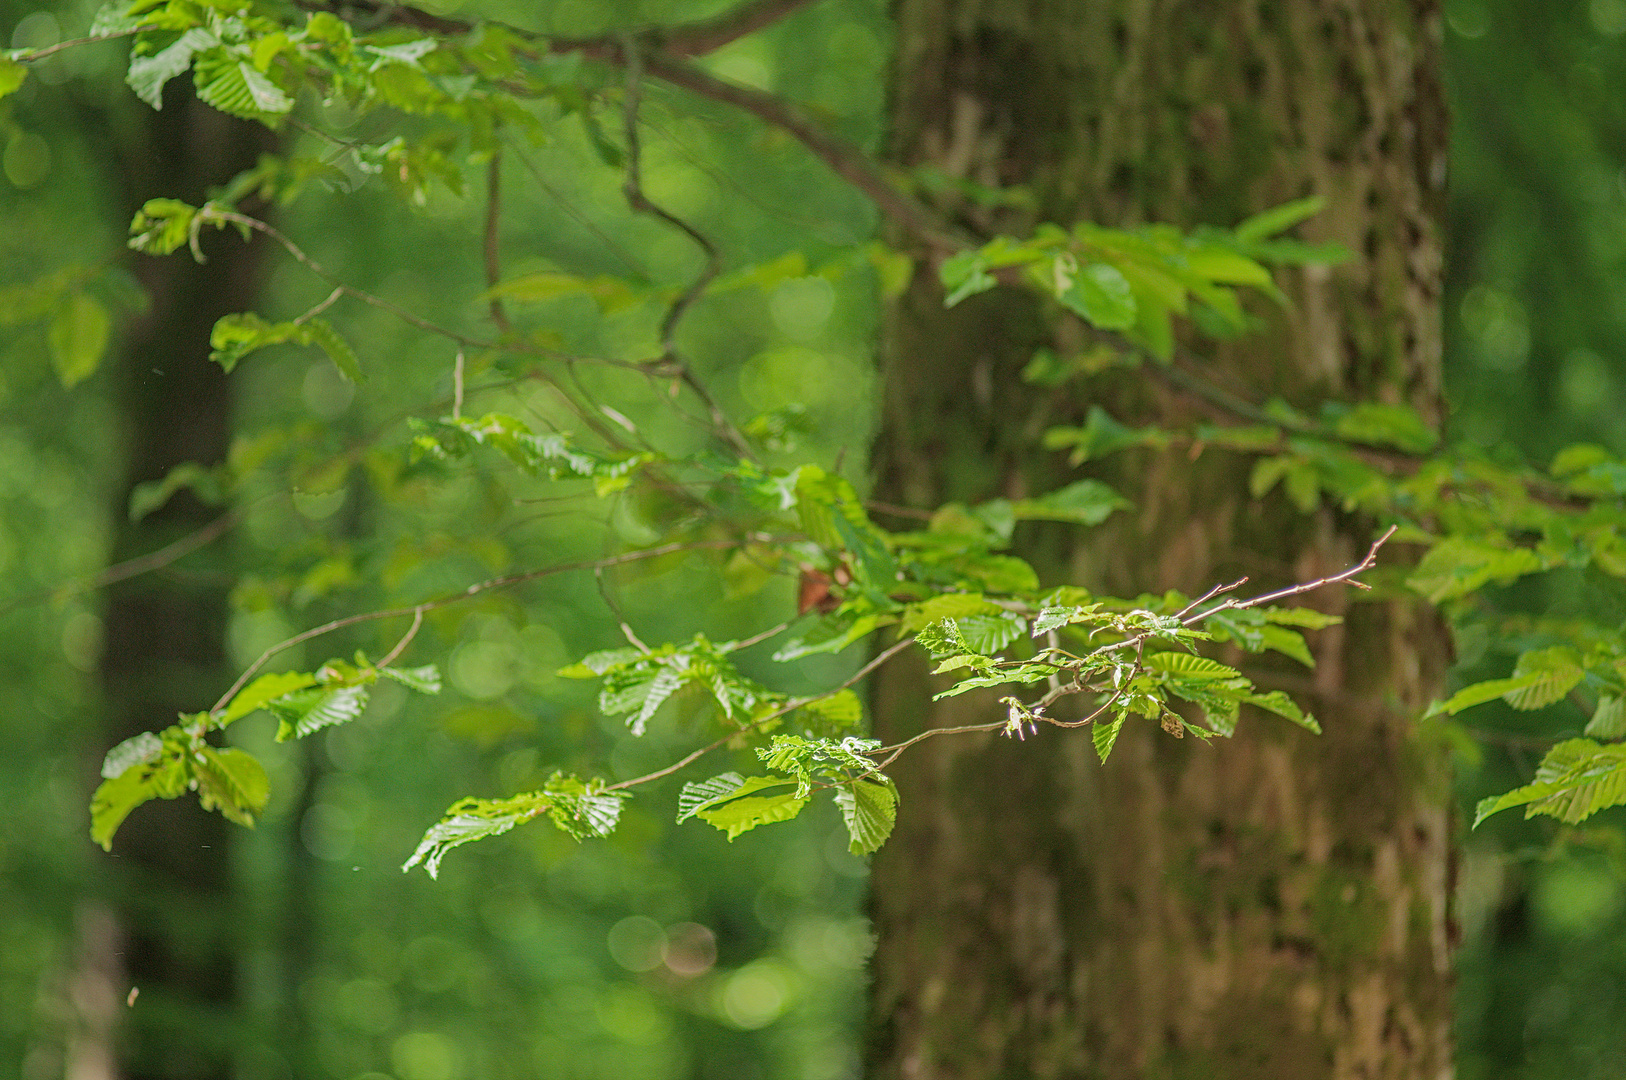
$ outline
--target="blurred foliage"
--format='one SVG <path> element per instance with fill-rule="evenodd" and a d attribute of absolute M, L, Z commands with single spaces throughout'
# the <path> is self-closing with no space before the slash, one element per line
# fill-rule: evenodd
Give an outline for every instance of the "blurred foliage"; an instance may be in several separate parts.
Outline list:
<path fill-rule="evenodd" d="M 395 686 L 378 686 L 363 718 L 300 743 L 273 743 L 271 725 L 243 721 L 231 736 L 267 763 L 274 794 L 255 830 L 233 836 L 242 1010 L 235 1016 L 188 1017 L 153 987 L 119 1010 L 165 1058 L 141 1066 L 183 1075 L 193 1040 L 231 1045 L 242 1080 L 318 1077 L 809 1078 L 855 1076 L 860 987 L 870 936 L 857 908 L 866 867 L 850 853 L 839 813 L 827 805 L 765 838 L 673 825 L 678 778 L 631 800 L 614 839 L 588 845 L 536 828 L 462 852 L 437 882 L 399 869 L 427 825 L 464 792 L 499 796 L 536 787 L 557 767 L 632 777 L 686 750 L 687 719 L 637 740 L 594 708 L 592 688 L 553 676 L 570 659 L 622 641 L 600 590 L 651 640 L 759 628 L 795 614 L 794 583 L 738 580 L 761 591 L 719 607 L 722 569 L 683 556 L 610 574 L 557 577 L 428 617 L 411 656 L 441 660 L 448 687 L 429 707 Z M 84 796 L 94 782 L 100 620 L 95 592 L 50 591 L 100 570 L 108 545 L 122 421 L 108 406 L 110 364 L 66 394 L 43 319 L 0 336 L 0 702 L 0 791 L 14 810 L 0 830 L 0 1063 L 30 1080 L 58 1076 L 87 1030 L 80 951 L 94 934 L 100 858 L 84 837 Z M 648 540 L 649 524 L 632 500 L 557 499 L 539 484 L 515 514 L 491 468 L 454 469 L 430 489 L 410 473 L 402 411 L 450 395 L 453 353 L 360 305 L 337 304 L 326 316 L 377 374 L 359 395 L 318 351 L 283 344 L 243 363 L 235 463 L 291 452 L 299 489 L 248 490 L 244 522 L 225 544 L 162 572 L 234 575 L 230 652 L 237 668 L 295 629 L 522 566 L 596 557 L 610 544 Z M 96 140 L 125 121 L 120 44 L 66 52 L 0 107 L 0 286 L 30 281 L 56 266 L 119 266 L 126 214 Z M 734 413 L 750 416 L 800 401 L 819 428 L 803 445 L 819 457 L 860 462 L 871 431 L 870 397 L 874 278 L 801 272 L 767 284 L 769 303 L 712 304 L 686 325 L 718 367 L 707 373 Z M 873 220 L 865 203 L 790 144 L 722 112 L 675 111 L 654 92 L 644 108 L 646 185 L 717 238 L 734 268 L 864 239 Z M 508 277 L 559 269 L 673 280 L 692 273 L 693 251 L 661 226 L 626 218 L 620 179 L 580 127 L 575 134 L 507 153 L 503 245 Z M 400 203 L 382 191 L 356 198 L 312 184 L 276 220 L 346 279 L 452 325 L 483 315 L 464 301 L 484 288 L 478 196 L 465 203 L 432 185 L 410 231 L 399 227 Z M 829 52 L 807 50 L 795 35 L 770 30 L 709 59 L 714 69 L 797 96 L 861 142 L 875 137 L 888 30 L 876 4 L 852 0 L 807 14 Z M 650 313 L 569 296 L 509 307 L 519 324 L 571 349 L 604 355 L 651 333 Z M 560 33 L 680 19 L 717 6 L 661 2 L 605 7 L 566 0 L 509 12 Z M 543 428 L 561 412 L 543 383 L 470 367 L 470 407 L 515 414 Z M 13 4 L 0 19 L 15 46 L 47 45 L 88 25 L 92 4 L 38 14 Z M 258 310 L 293 317 L 326 292 L 304 270 L 280 266 Z M 629 421 L 670 447 L 704 441 L 659 407 L 664 387 L 646 387 L 643 412 L 616 398 Z M 278 669 L 361 648 L 380 656 L 402 629 L 392 624 L 280 656 Z M 113 313 L 136 302 L 116 268 L 84 286 Z M 798 690 L 842 677 L 849 661 L 814 656 Z M 435 277 L 414 273 L 427 238 L 445 253 Z M 161 916 L 185 927 L 185 897 Z M 187 482 L 207 498 L 209 476 Z"/>
<path fill-rule="evenodd" d="M 1577 440 L 1626 451 L 1626 135 L 1626 3 L 1609 0 L 1538 6 L 1512 0 L 1447 0 L 1448 94 L 1453 117 L 1445 320 L 1451 427 L 1455 435 L 1488 447 L 1509 442 L 1537 463 Z M 1468 835 L 1459 877 L 1459 1075 L 1465 1080 L 1602 1078 L 1626 1075 L 1626 814 L 1617 807 L 1576 828 L 1505 813 Z M 1541 754 L 1555 740 L 1579 735 L 1587 717 L 1577 708 L 1530 715 L 1496 702 L 1471 715 L 1475 740 L 1458 753 L 1462 815 L 1469 821 L 1476 801 L 1528 781 Z M 1626 593 L 1606 574 L 1575 571 L 1499 591 L 1497 605 L 1529 616 L 1526 643 L 1542 637 L 1535 615 L 1619 625 L 1626 617 Z M 1519 642 L 1490 651 L 1486 637 L 1459 635 L 1457 685 L 1503 675 Z"/>
<path fill-rule="evenodd" d="M 292 1077 L 833 1077 L 854 1075 L 857 1001 L 868 931 L 855 913 L 863 873 L 833 809 L 737 842 L 671 821 L 679 778 L 631 800 L 614 839 L 584 847 L 551 830 L 529 830 L 467 850 L 437 885 L 395 869 L 431 819 L 467 790 L 498 796 L 539 786 L 552 770 L 607 761 L 616 780 L 666 764 L 689 744 L 669 726 L 636 741 L 556 668 L 621 640 L 602 593 L 650 639 L 751 632 L 796 610 L 791 583 L 755 581 L 750 567 L 679 558 L 605 574 L 549 579 L 429 617 L 416 651 L 443 659 L 449 694 L 429 705 L 383 686 L 363 719 L 302 744 L 277 744 L 263 725 L 232 730 L 271 769 L 274 795 L 255 833 L 236 836 L 243 1014 L 213 1019 L 209 1037 L 235 1046 L 244 1080 Z M 1455 112 L 1451 267 L 1446 302 L 1454 433 L 1488 446 L 1508 439 L 1535 462 L 1582 438 L 1626 452 L 1619 353 L 1626 327 L 1622 82 L 1626 3 L 1596 0 L 1556 11 L 1507 0 L 1447 4 Z M 99 374 L 68 395 L 95 341 L 66 336 L 16 303 L 0 351 L 0 602 L 53 589 L 46 601 L 4 609 L 0 787 L 11 809 L 0 834 L 0 1057 L 31 1080 L 57 1075 L 84 1022 L 73 989 L 99 858 L 82 836 L 83 805 L 102 747 L 93 742 L 99 631 L 95 594 L 58 588 L 102 567 L 120 430 Z M 289 453 L 298 488 L 250 489 L 231 564 L 203 558 L 169 574 L 237 572 L 230 646 L 238 667 L 295 629 L 527 565 L 596 557 L 610 543 L 648 543 L 660 512 L 631 498 L 563 502 L 537 486 L 532 513 L 510 516 L 512 491 L 477 464 L 416 482 L 399 420 L 406 407 L 451 393 L 449 351 L 374 311 L 340 303 L 326 317 L 392 375 L 358 393 L 320 353 L 286 344 L 244 363 L 239 459 Z M 644 108 L 646 187 L 717 240 L 734 271 L 805 250 L 812 258 L 745 286 L 767 294 L 697 309 L 686 326 L 732 413 L 758 416 L 800 402 L 812 416 L 812 457 L 858 463 L 873 421 L 851 402 L 871 386 L 875 275 L 808 272 L 871 231 L 869 208 L 784 139 L 724 113 L 669 108 L 655 90 Z M 1507 814 L 1471 837 L 1462 873 L 1462 1076 L 1613 1077 L 1626 1072 L 1626 848 L 1617 808 L 1576 831 Z M 683 238 L 623 215 L 620 173 L 604 164 L 602 134 L 588 123 L 575 135 L 506 152 L 503 247 L 515 321 L 550 347 L 606 355 L 653 336 L 652 311 L 613 290 L 557 289 L 557 273 L 682 280 L 695 260 Z M 124 224 L 97 140 L 121 124 L 117 46 L 60 53 L 0 106 L 0 283 L 62 269 L 62 295 L 116 314 L 142 302 L 117 268 Z M 324 266 L 433 320 L 458 324 L 484 285 L 475 209 L 429 184 L 412 230 L 398 229 L 393 199 L 331 195 L 315 182 L 277 218 Z M 888 32 L 877 3 L 819 4 L 816 36 L 771 29 L 708 58 L 711 69 L 809 103 L 851 139 L 874 142 Z M 1490 704 L 1460 728 L 1463 806 L 1526 781 L 1550 740 L 1579 733 L 1584 715 L 1535 718 Z M 1495 597 L 1505 608 L 1621 622 L 1625 598 L 1605 576 L 1577 571 L 1513 585 Z M 703 14 L 698 4 L 556 2 L 522 12 L 543 29 L 576 35 Z M 534 379 L 471 368 L 471 409 L 516 414 L 541 428 L 564 419 L 553 391 Z M 7 10 L 13 47 L 47 45 L 89 23 L 89 5 L 47 13 Z M 260 311 L 290 319 L 323 298 L 320 283 L 284 262 Z M 130 1010 L 180 1061 L 199 1028 L 149 994 Z M 627 421 L 663 446 L 702 443 L 658 404 L 656 385 Z M 1461 683 L 1502 675 L 1511 658 L 1464 635 Z M 387 651 L 392 631 L 361 628 L 331 650 Z M 830 657 L 807 657 L 807 688 L 851 670 Z M 426 241 L 445 253 L 435 277 L 408 275 Z M 614 375 L 579 371 L 588 393 Z M 281 659 L 314 665 L 328 650 Z M 585 506 L 603 531 L 580 527 Z"/>

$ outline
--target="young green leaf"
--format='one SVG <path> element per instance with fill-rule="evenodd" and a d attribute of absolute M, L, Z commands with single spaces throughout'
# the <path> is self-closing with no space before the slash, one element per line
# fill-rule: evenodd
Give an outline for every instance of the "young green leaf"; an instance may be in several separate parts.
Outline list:
<path fill-rule="evenodd" d="M 1603 809 L 1626 803 L 1626 743 L 1601 745 L 1588 739 L 1570 739 L 1555 745 L 1547 754 L 1538 768 L 1534 782 L 1499 796 L 1482 799 L 1476 808 L 1474 827 L 1493 814 L 1516 805 L 1526 805 L 1526 818 L 1542 813 L 1573 825 Z"/>
<path fill-rule="evenodd" d="M 1608 740 L 1626 739 L 1626 701 L 1617 696 L 1605 695 L 1600 697 L 1593 715 L 1586 726 L 1584 734 L 1589 737 Z"/>
<path fill-rule="evenodd" d="M 428 695 L 435 695 L 441 693 L 442 681 L 438 668 L 434 665 L 426 665 L 407 669 L 391 667 L 378 668 L 378 673 L 416 692 Z"/>
<path fill-rule="evenodd" d="M 205 810 L 218 810 L 230 820 L 242 825 L 252 827 L 256 815 L 262 812 L 269 799 L 270 787 L 266 772 L 258 760 L 245 751 L 235 748 L 216 749 L 205 745 L 197 751 L 192 767 L 201 803 Z"/>
<path fill-rule="evenodd" d="M 679 822 L 695 816 L 726 833 L 730 841 L 759 825 L 789 820 L 797 816 L 807 801 L 807 794 L 799 792 L 796 780 L 780 777 L 741 777 L 736 773 L 726 773 L 707 781 L 686 784 L 679 799 Z M 758 794 L 766 791 L 775 791 L 772 795 Z"/>
<path fill-rule="evenodd" d="M 47 339 L 53 364 L 64 389 L 70 389 L 94 373 L 105 353 L 111 335 L 112 319 L 105 306 L 85 293 L 75 291 L 68 295 L 48 327 Z"/>
<path fill-rule="evenodd" d="M 223 727 L 259 709 L 264 708 L 272 701 L 290 693 L 314 685 L 317 681 L 314 674 L 298 672 L 285 672 L 261 675 L 236 694 L 215 722 L 215 726 Z"/>
<path fill-rule="evenodd" d="M 879 849 L 890 835 L 895 825 L 898 806 L 898 793 L 895 785 L 888 777 L 872 772 L 865 778 L 837 788 L 833 798 L 841 809 L 850 839 L 849 851 L 856 856 L 866 856 Z"/>
<path fill-rule="evenodd" d="M 1097 720 L 1092 726 L 1092 742 L 1101 762 L 1105 765 L 1126 717 L 1122 712 L 1109 721 Z"/>
<path fill-rule="evenodd" d="M 465 797 L 449 808 L 440 822 L 428 830 L 413 854 L 401 868 L 404 872 L 421 863 L 432 878 L 436 878 L 441 860 L 453 847 L 507 832 L 517 825 L 530 821 L 549 809 L 550 801 L 542 792 L 531 792 L 504 799 L 491 800 Z"/>
<path fill-rule="evenodd" d="M 279 721 L 276 740 L 280 742 L 307 736 L 323 728 L 351 721 L 361 715 L 368 701 L 368 687 L 360 685 L 341 686 L 334 687 L 315 686 L 285 694 L 266 703 L 266 707 Z"/>

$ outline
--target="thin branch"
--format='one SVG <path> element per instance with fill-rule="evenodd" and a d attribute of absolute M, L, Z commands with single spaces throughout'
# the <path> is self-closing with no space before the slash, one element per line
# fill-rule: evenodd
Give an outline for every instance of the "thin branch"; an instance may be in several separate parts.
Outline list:
<path fill-rule="evenodd" d="M 277 654 L 294 646 L 343 628 L 368 622 L 407 616 L 418 618 L 424 613 L 464 601 L 483 593 L 570 571 L 603 568 L 635 562 L 683 551 L 727 548 L 737 545 L 740 541 L 719 539 L 670 543 L 653 548 L 642 549 L 600 559 L 560 564 L 493 578 L 469 586 L 462 590 L 413 605 L 346 616 L 296 634 L 267 648 L 238 678 L 209 711 L 218 714 L 242 688 Z"/>
<path fill-rule="evenodd" d="M 675 56 L 701 56 L 712 52 L 740 38 L 765 28 L 810 5 L 817 0 L 752 0 L 713 18 L 686 24 L 664 32 L 655 31 L 654 35 L 663 51 Z"/>
<path fill-rule="evenodd" d="M 402 654 L 422 626 L 424 610 L 421 606 L 414 611 L 413 620 L 408 630 L 392 649 L 375 665 L 380 668 L 387 667 Z"/>
<path fill-rule="evenodd" d="M 345 294 L 346 290 L 344 286 L 336 286 L 326 298 L 293 320 L 294 325 L 302 325 L 326 310 Z"/>
<path fill-rule="evenodd" d="M 1182 621 L 1188 626 L 1220 611 L 1231 609 L 1239 610 L 1257 606 L 1304 593 L 1335 583 L 1345 583 L 1363 590 L 1370 590 L 1371 586 L 1358 580 L 1354 580 L 1355 576 L 1374 566 L 1379 549 L 1398 531 L 1399 525 L 1391 525 L 1382 535 L 1375 540 L 1361 562 L 1339 573 L 1311 582 L 1298 584 L 1242 601 L 1228 600 L 1211 609 L 1191 615 Z"/>
<path fill-rule="evenodd" d="M 778 709 L 756 720 L 750 724 L 690 753 L 672 764 L 648 774 L 607 786 L 604 791 L 622 790 L 654 781 L 679 771 L 701 757 L 729 743 L 741 735 L 758 729 L 769 722 L 806 705 L 831 697 L 861 680 L 913 642 L 913 637 L 906 637 L 884 650 L 838 686 L 815 695 L 794 699 Z"/>
<path fill-rule="evenodd" d="M 87 578 L 13 597 L 0 606 L 0 617 L 22 607 L 55 597 L 62 597 L 100 589 L 124 580 L 166 567 L 209 544 L 239 524 L 243 518 L 241 510 L 234 508 L 197 530 L 153 552 L 117 563 Z"/>
<path fill-rule="evenodd" d="M 68 49 L 110 40 L 114 40 L 133 36 L 142 29 L 138 27 L 114 32 L 88 36 L 62 41 L 52 45 L 29 50 L 24 54 L 13 54 L 12 59 L 21 63 L 31 63 Z"/>

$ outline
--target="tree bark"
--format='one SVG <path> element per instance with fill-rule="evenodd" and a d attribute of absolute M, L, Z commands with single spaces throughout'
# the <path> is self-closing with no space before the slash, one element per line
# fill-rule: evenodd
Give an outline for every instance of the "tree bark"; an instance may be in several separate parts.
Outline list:
<path fill-rule="evenodd" d="M 1434 1078 L 1450 1075 L 1450 787 L 1444 755 L 1418 739 L 1411 722 L 1438 690 L 1449 647 L 1438 620 L 1400 597 L 1362 603 L 1331 589 L 1306 600 L 1347 620 L 1314 636 L 1315 671 L 1232 654 L 1262 685 L 1286 688 L 1323 720 L 1321 738 L 1246 710 L 1236 738 L 1209 746 L 1171 739 L 1152 722 L 1128 723 L 1104 767 L 1085 733 L 1048 730 L 1023 742 L 960 736 L 929 740 L 899 758 L 900 824 L 874 862 L 872 912 L 877 933 L 869 1053 L 872 1076 L 942 1080 L 961 1077 Z M 1269 329 L 1226 343 L 1189 338 L 1184 372 L 1257 403 L 1277 395 L 1313 413 L 1322 400 L 1405 402 L 1440 418 L 1439 275 L 1445 148 L 1437 6 L 1372 0 L 900 0 L 892 157 L 993 187 L 1028 186 L 1037 213 L 944 206 L 981 231 L 1023 233 L 1035 220 L 1233 224 L 1249 213 L 1312 193 L 1327 197 L 1327 209 L 1301 229 L 1307 239 L 1341 241 L 1355 256 L 1340 267 L 1279 274 L 1292 309 L 1255 308 Z M 998 289 L 946 312 L 931 274 L 922 273 L 888 315 L 882 431 L 875 456 L 879 497 L 913 505 L 1037 493 L 1077 476 L 1033 447 L 1045 426 L 1076 421 L 1094 403 L 1128 424 L 1188 425 L 1214 408 L 1150 367 L 1040 392 L 1018 378 L 1037 346 L 1076 351 L 1084 328 L 1048 317 L 1036 301 Z M 1193 595 L 1245 573 L 1260 590 L 1333 573 L 1360 559 L 1371 539 L 1371 522 L 1327 507 L 1302 515 L 1278 495 L 1250 499 L 1246 458 L 1139 450 L 1090 468 L 1136 504 L 1082 539 L 1056 527 L 1018 529 L 1016 549 L 1048 578 L 1126 597 L 1175 587 Z M 929 703 L 936 684 L 919 662 L 885 668 L 875 687 L 876 734 L 890 744 L 922 729 L 996 719 L 993 695 Z"/>
<path fill-rule="evenodd" d="M 143 805 L 121 826 L 105 868 L 106 884 L 119 926 L 124 973 L 138 993 L 124 1017 L 119 1070 L 124 1077 L 199 1080 L 230 1077 L 242 1020 L 236 1013 L 238 930 L 233 921 L 227 824 L 188 797 Z M 181 462 L 218 463 L 227 456 L 232 406 L 227 377 L 208 357 L 210 329 L 219 316 L 252 308 L 262 275 L 261 245 L 211 231 L 199 239 L 209 261 L 199 265 L 184 250 L 162 259 L 141 257 L 132 266 L 151 299 L 150 311 L 129 328 L 119 360 L 117 401 L 126 426 L 126 478 L 112 512 L 118 522 L 114 561 L 149 552 L 203 527 L 223 512 L 183 492 L 137 523 L 125 511 L 134 485 L 160 479 Z M 103 674 L 109 743 L 174 724 L 177 713 L 205 707 L 225 683 L 226 575 L 138 576 L 108 589 Z M 165 108 L 122 127 L 119 180 L 131 213 L 147 199 L 165 195 L 201 205 L 209 188 L 226 182 L 273 146 L 269 131 L 212 110 L 194 98 L 186 80 L 174 80 L 166 90 Z"/>

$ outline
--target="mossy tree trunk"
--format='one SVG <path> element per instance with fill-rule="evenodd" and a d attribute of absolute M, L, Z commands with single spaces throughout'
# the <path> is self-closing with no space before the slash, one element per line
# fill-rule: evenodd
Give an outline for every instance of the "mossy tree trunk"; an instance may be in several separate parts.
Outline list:
<path fill-rule="evenodd" d="M 1211 745 L 1169 738 L 1151 721 L 1127 725 L 1107 765 L 1098 764 L 1087 733 L 1046 730 L 1024 741 L 959 736 L 925 741 L 894 766 L 903 801 L 898 831 L 874 862 L 872 910 L 877 931 L 869 1076 L 915 1080 L 983 1077 L 1340 1078 L 1435 1078 L 1450 1075 L 1450 781 L 1443 756 L 1419 741 L 1410 722 L 1438 689 L 1448 647 L 1438 621 L 1403 598 L 1364 602 L 1328 589 L 1306 599 L 1348 621 L 1313 636 L 1315 670 L 1232 655 L 1264 684 L 1290 690 L 1323 720 L 1321 738 L 1246 710 L 1236 738 Z M 1281 274 L 1292 310 L 1255 307 L 1268 329 L 1227 343 L 1190 338 L 1177 374 L 1108 373 L 1050 391 L 1022 384 L 1018 374 L 1038 346 L 1076 351 L 1085 330 L 1001 289 L 946 312 L 931 275 L 921 275 L 889 315 L 883 429 L 875 458 L 881 497 L 914 505 L 1036 493 L 1075 477 L 1058 455 L 1036 452 L 1037 434 L 1099 404 L 1127 424 L 1235 421 L 1191 389 L 1192 379 L 1260 404 L 1275 395 L 1313 411 L 1323 399 L 1405 401 L 1438 418 L 1440 225 L 1445 155 L 1438 12 L 1428 0 L 900 0 L 892 157 L 990 186 L 1030 188 L 1037 213 L 946 206 L 984 231 L 1022 232 L 1036 220 L 1231 224 L 1254 211 L 1312 193 L 1329 199 L 1304 236 L 1343 242 L 1356 256 L 1341 267 Z M 1123 596 L 1175 587 L 1192 594 L 1247 573 L 1258 588 L 1316 579 L 1358 561 L 1372 538 L 1371 522 L 1325 507 L 1303 515 L 1278 494 L 1251 499 L 1245 458 L 1182 449 L 1130 453 L 1089 467 L 1137 505 L 1083 538 L 1049 527 L 1018 531 L 1018 550 L 1049 578 Z M 877 735 L 890 743 L 922 729 L 996 717 L 991 697 L 928 702 L 935 683 L 918 663 L 887 670 L 876 689 Z"/>

